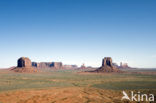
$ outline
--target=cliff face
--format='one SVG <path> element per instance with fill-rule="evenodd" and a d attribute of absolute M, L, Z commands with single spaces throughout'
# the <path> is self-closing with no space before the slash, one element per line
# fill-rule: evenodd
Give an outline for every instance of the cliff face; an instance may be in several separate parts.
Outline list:
<path fill-rule="evenodd" d="M 63 67 L 63 66 L 62 62 L 42 62 L 38 63 L 36 62 L 32 62 L 32 66 L 38 68 L 42 69 L 49 68 L 54 68 L 59 69 Z"/>
<path fill-rule="evenodd" d="M 37 68 L 50 68 L 50 64 L 51 66 L 52 62 L 39 62 L 41 63 L 37 63 Z"/>
<path fill-rule="evenodd" d="M 32 61 L 28 58 L 26 57 L 22 57 L 18 59 L 17 62 L 17 67 L 15 67 L 9 70 L 12 70 L 16 72 L 30 72 L 28 73 L 32 72 L 36 72 L 41 71 L 38 69 L 44 69 L 48 68 L 61 69 L 63 68 L 63 66 L 62 62 L 39 62 L 41 63 L 34 62 L 30 62 Z"/>
<path fill-rule="evenodd" d="M 130 67 L 129 68 L 128 63 L 122 63 L 121 61 L 119 68 L 122 69 L 134 69 Z"/>
<path fill-rule="evenodd" d="M 110 57 L 105 57 L 102 61 L 102 67 L 107 66 L 113 67 L 112 62 L 112 58 Z"/>
<path fill-rule="evenodd" d="M 62 62 L 52 62 L 51 67 L 58 68 L 58 69 L 63 67 L 63 66 Z"/>
<path fill-rule="evenodd" d="M 29 58 L 25 57 L 22 57 L 18 59 L 17 63 L 17 67 L 31 67 L 31 60 Z"/>
<path fill-rule="evenodd" d="M 36 62 L 32 62 L 32 66 L 34 67 L 38 67 L 38 63 Z"/>
<path fill-rule="evenodd" d="M 29 73 L 33 72 L 37 72 L 37 70 L 36 69 L 32 67 L 32 63 L 30 59 L 26 57 L 22 57 L 18 59 L 17 63 L 17 67 L 16 67 L 10 70 L 12 70 L 16 72 L 22 72 L 20 73 L 25 72 L 29 72 Z"/>
<path fill-rule="evenodd" d="M 105 57 L 102 61 L 102 66 L 94 71 L 97 72 L 121 72 L 117 67 L 113 66 L 112 62 L 112 58 L 110 57 Z"/>

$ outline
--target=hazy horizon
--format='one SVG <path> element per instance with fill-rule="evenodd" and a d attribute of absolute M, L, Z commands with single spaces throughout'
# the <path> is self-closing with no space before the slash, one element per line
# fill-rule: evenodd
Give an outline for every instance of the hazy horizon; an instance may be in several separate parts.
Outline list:
<path fill-rule="evenodd" d="M 23 57 L 29 57 L 32 61 L 41 62 L 45 62 L 60 61 L 64 64 L 75 64 L 79 66 L 84 63 L 85 65 L 90 66 L 97 67 L 101 66 L 102 60 L 105 57 L 112 57 L 113 61 L 119 65 L 120 61 L 121 62 L 129 63 L 127 64 L 132 67 L 147 68 L 156 68 L 156 10 L 156 0 L 43 0 L 12 0 L 0 0 L 0 45 L 1 49 L 0 54 L 0 68 L 5 68 L 13 66 L 16 66 L 18 58 Z"/>

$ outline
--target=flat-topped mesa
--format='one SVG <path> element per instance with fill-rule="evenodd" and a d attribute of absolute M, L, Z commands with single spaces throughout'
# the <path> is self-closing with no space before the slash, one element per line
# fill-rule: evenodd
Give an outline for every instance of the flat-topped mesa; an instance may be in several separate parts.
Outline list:
<path fill-rule="evenodd" d="M 52 63 L 53 62 L 39 62 L 41 63 L 36 63 L 38 64 L 37 67 L 38 68 L 50 68 L 50 67 Z"/>
<path fill-rule="evenodd" d="M 56 68 L 57 69 L 61 69 L 63 66 L 62 62 L 51 62 L 53 63 L 49 66 Z"/>
<path fill-rule="evenodd" d="M 29 73 L 33 72 L 37 72 L 37 69 L 36 69 L 32 67 L 32 63 L 30 59 L 26 57 L 22 57 L 18 59 L 17 62 L 17 67 L 16 67 L 13 69 L 11 70 L 14 70 L 16 72 L 29 72 Z"/>
<path fill-rule="evenodd" d="M 121 72 L 119 69 L 114 66 L 113 67 L 112 58 L 110 57 L 105 57 L 102 61 L 102 66 L 94 71 L 97 72 L 107 72 L 105 73 L 112 72 Z"/>
<path fill-rule="evenodd" d="M 63 66 L 62 62 L 42 62 L 38 63 L 36 62 L 32 62 L 32 66 L 39 69 L 62 69 L 63 67 Z"/>

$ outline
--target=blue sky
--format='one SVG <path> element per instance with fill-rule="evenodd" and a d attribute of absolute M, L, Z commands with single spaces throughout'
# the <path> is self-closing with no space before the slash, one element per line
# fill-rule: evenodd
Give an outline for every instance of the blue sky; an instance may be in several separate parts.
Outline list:
<path fill-rule="evenodd" d="M 119 64 L 121 61 L 126 62 L 133 67 L 149 67 L 151 68 L 156 67 L 156 1 L 154 0 L 0 0 L 0 68 L 7 67 L 16 65 L 16 62 L 19 57 L 24 56 L 29 57 L 33 61 L 41 62 L 42 61 L 61 61 L 65 64 L 75 64 L 80 65 L 84 63 L 91 66 L 100 66 L 103 57 L 109 56 L 113 58 L 113 61 Z"/>

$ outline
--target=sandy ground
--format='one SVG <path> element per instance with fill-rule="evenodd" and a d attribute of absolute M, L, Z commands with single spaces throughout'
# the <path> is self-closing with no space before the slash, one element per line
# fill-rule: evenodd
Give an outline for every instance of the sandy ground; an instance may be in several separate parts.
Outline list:
<path fill-rule="evenodd" d="M 67 87 L 69 88 L 58 88 L 42 89 L 32 90 L 34 89 L 24 90 L 20 90 L 5 92 L 1 92 L 0 95 L 0 103 L 121 103 L 120 99 L 121 99 L 122 96 L 120 92 L 110 91 L 112 90 L 105 90 L 92 88 L 70 87 L 72 88 Z"/>

